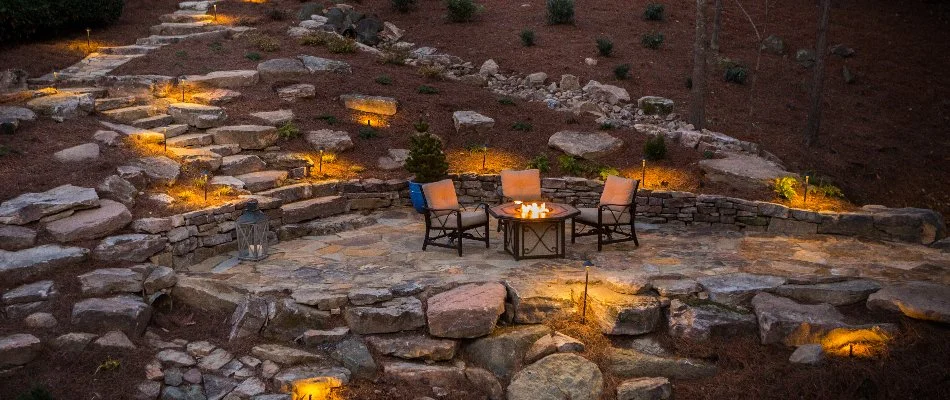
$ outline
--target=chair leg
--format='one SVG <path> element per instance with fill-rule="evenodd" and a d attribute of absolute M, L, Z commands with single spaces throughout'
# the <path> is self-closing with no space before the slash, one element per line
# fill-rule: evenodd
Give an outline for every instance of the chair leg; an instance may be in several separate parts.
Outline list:
<path fill-rule="evenodd" d="M 422 248 L 423 251 L 426 251 L 427 246 L 429 242 L 430 230 L 430 228 L 427 224 L 426 228 L 424 240 Z"/>
<path fill-rule="evenodd" d="M 463 230 L 460 229 L 456 230 L 457 240 L 457 244 L 458 254 L 461 258 L 462 254 L 462 231 Z"/>
<path fill-rule="evenodd" d="M 634 242 L 637 247 L 639 247 L 639 244 L 635 228 L 633 224 L 631 224 L 631 231 L 633 239 Z"/>
<path fill-rule="evenodd" d="M 598 232 L 597 236 L 598 240 L 597 247 L 597 251 L 600 252 L 602 251 L 603 243 L 603 236 L 604 232 L 603 232 L 602 228 L 598 228 Z"/>
<path fill-rule="evenodd" d="M 490 224 L 486 223 L 485 228 L 485 241 L 486 245 L 485 246 L 486 248 L 490 248 L 490 238 L 489 234 L 490 230 Z"/>
<path fill-rule="evenodd" d="M 576 224 L 574 219 L 572 217 L 571 222 L 571 243 L 574 244 L 576 243 Z"/>

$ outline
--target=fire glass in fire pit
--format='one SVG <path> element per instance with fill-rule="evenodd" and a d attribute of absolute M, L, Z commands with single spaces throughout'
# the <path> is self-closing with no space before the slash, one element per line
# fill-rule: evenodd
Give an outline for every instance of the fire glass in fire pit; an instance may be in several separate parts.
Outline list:
<path fill-rule="evenodd" d="M 488 211 L 504 225 L 504 247 L 507 252 L 513 255 L 516 260 L 532 258 L 563 258 L 566 252 L 565 237 L 565 221 L 579 214 L 578 210 L 570 205 L 555 203 L 528 203 L 514 202 L 493 207 Z"/>

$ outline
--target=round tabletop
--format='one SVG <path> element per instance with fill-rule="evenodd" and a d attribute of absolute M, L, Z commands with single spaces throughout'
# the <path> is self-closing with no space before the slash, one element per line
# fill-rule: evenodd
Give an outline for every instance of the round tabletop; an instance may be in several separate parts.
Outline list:
<path fill-rule="evenodd" d="M 489 213 L 494 217 L 500 220 L 512 220 L 532 222 L 547 222 L 562 221 L 580 214 L 580 211 L 571 205 L 551 202 L 543 202 L 545 206 L 549 211 L 536 218 L 531 218 L 529 214 L 522 218 L 523 214 L 519 211 L 522 204 L 518 204 L 511 202 L 495 206 L 489 209 Z"/>

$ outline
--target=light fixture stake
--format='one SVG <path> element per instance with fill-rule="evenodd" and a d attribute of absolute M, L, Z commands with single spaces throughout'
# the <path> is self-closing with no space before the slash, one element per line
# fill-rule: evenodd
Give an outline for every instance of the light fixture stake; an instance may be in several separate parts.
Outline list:
<path fill-rule="evenodd" d="M 320 157 L 319 164 L 319 172 L 322 176 L 322 169 L 324 153 L 324 149 L 322 146 L 319 150 Z"/>
<path fill-rule="evenodd" d="M 87 51 L 91 52 L 92 51 L 91 44 L 91 40 L 90 36 L 91 34 L 91 30 L 90 28 L 86 28 L 87 38 Z"/>
<path fill-rule="evenodd" d="M 590 267 L 592 264 L 589 260 L 585 260 L 584 264 L 585 268 L 585 281 L 583 301 L 582 316 L 581 324 L 586 324 L 587 297 L 588 295 L 589 273 Z"/>
<path fill-rule="evenodd" d="M 803 206 L 808 203 L 807 202 L 808 188 L 809 184 L 809 180 L 810 176 L 806 174 L 805 179 L 805 185 L 803 199 Z"/>
<path fill-rule="evenodd" d="M 645 174 L 646 162 L 646 158 L 642 159 L 641 176 L 641 180 L 640 185 L 641 187 L 646 188 L 645 181 Z"/>
<path fill-rule="evenodd" d="M 486 145 L 484 145 L 482 150 L 483 154 L 482 166 L 482 170 L 485 170 L 486 168 L 487 154 L 488 150 L 488 146 Z"/>
<path fill-rule="evenodd" d="M 216 21 L 217 19 L 217 15 L 216 4 L 214 4 L 212 5 L 213 9 L 213 20 Z"/>

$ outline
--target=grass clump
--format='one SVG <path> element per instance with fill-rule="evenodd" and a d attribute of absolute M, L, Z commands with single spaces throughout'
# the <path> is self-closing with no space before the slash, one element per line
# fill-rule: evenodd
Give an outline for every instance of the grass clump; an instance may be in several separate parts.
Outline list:
<path fill-rule="evenodd" d="M 644 144 L 643 151 L 645 158 L 649 160 L 660 160 L 665 158 L 667 153 L 667 149 L 664 135 L 654 135 L 646 140 Z"/>
<path fill-rule="evenodd" d="M 300 136 L 302 132 L 301 132 L 300 128 L 296 126 L 293 122 L 287 122 L 278 128 L 277 132 L 280 138 L 287 140 L 293 139 Z"/>
<path fill-rule="evenodd" d="M 530 47 L 535 45 L 535 32 L 531 30 L 526 29 L 521 31 L 520 36 L 521 41 L 523 46 Z"/>
<path fill-rule="evenodd" d="M 663 34 L 659 32 L 651 32 L 653 33 L 644 34 L 641 39 L 641 43 L 644 47 L 655 50 L 661 47 L 663 43 L 665 38 Z"/>
<path fill-rule="evenodd" d="M 662 21 L 664 18 L 664 5 L 657 3 L 651 3 L 646 6 L 644 13 L 644 19 L 650 21 Z"/>
<path fill-rule="evenodd" d="M 514 100 L 510 97 L 505 96 L 505 97 L 498 98 L 498 103 L 502 105 L 511 106 L 515 105 L 515 104 Z"/>
<path fill-rule="evenodd" d="M 606 57 L 610 57 L 612 53 L 613 49 L 613 43 L 610 39 L 606 38 L 596 38 L 596 45 L 599 55 Z"/>
<path fill-rule="evenodd" d="M 547 17 L 548 23 L 552 25 L 561 24 L 574 24 L 574 0 L 547 0 Z"/>
<path fill-rule="evenodd" d="M 482 12 L 484 8 L 483 6 L 474 2 L 474 0 L 446 0 L 447 18 L 452 22 L 468 22 L 474 19 L 476 15 Z"/>
<path fill-rule="evenodd" d="M 272 36 L 264 34 L 259 34 L 251 37 L 251 44 L 259 50 L 267 52 L 275 52 L 280 50 L 280 43 L 278 39 Z"/>
<path fill-rule="evenodd" d="M 606 181 L 609 176 L 620 176 L 620 172 L 617 168 L 607 166 L 603 166 L 598 169 L 598 174 L 601 181 Z"/>
<path fill-rule="evenodd" d="M 511 129 L 516 131 L 527 132 L 531 131 L 533 128 L 532 124 L 522 121 L 518 121 L 512 125 Z"/>
<path fill-rule="evenodd" d="M 577 158 L 571 155 L 564 154 L 558 157 L 558 164 L 560 169 L 564 172 L 568 174 L 577 176 L 581 175 L 585 173 L 587 169 Z"/>
<path fill-rule="evenodd" d="M 625 80 L 629 78 L 630 64 L 620 64 L 615 67 L 613 71 L 614 75 L 617 80 Z"/>
<path fill-rule="evenodd" d="M 731 63 L 725 67 L 724 78 L 726 82 L 730 82 L 738 84 L 744 84 L 747 78 L 749 73 L 747 68 L 743 65 L 738 63 Z"/>
<path fill-rule="evenodd" d="M 386 75 L 382 75 L 375 78 L 375 82 L 382 85 L 390 85 L 393 83 L 393 79 L 390 76 Z"/>
<path fill-rule="evenodd" d="M 420 85 L 417 89 L 418 93 L 423 94 L 438 94 L 439 90 L 436 88 L 431 86 L 425 85 Z"/>
<path fill-rule="evenodd" d="M 327 48 L 331 53 L 338 54 L 342 54 L 355 53 L 357 49 L 357 42 L 352 39 L 334 35 L 327 38 L 326 42 Z"/>
<path fill-rule="evenodd" d="M 299 41 L 300 45 L 307 46 L 313 46 L 313 47 L 326 45 L 327 39 L 325 35 L 315 33 L 311 33 L 305 35 L 301 37 Z"/>
<path fill-rule="evenodd" d="M 440 66 L 434 65 L 423 65 L 418 70 L 419 74 L 424 77 L 430 79 L 441 79 L 444 68 Z"/>
<path fill-rule="evenodd" d="M 262 59 L 262 57 L 260 53 L 254 52 L 248 52 L 245 54 L 245 58 L 252 61 L 258 61 Z"/>
<path fill-rule="evenodd" d="M 549 159 L 547 155 L 541 154 L 531 159 L 527 165 L 527 168 L 532 169 L 538 169 L 542 173 L 547 173 L 550 169 L 550 164 Z"/>

